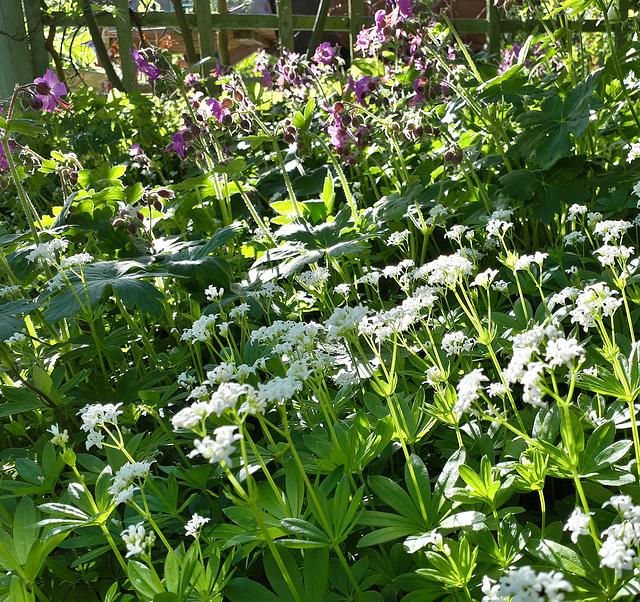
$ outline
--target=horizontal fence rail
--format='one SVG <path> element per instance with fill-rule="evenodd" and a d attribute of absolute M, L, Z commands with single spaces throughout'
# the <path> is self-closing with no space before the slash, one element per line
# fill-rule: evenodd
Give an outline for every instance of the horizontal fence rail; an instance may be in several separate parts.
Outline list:
<path fill-rule="evenodd" d="M 222 42 L 227 31 L 278 31 L 280 43 L 283 47 L 293 48 L 295 31 L 313 32 L 311 50 L 317 44 L 323 31 L 349 34 L 352 53 L 354 43 L 363 26 L 370 27 L 374 19 L 364 16 L 364 0 L 348 0 L 348 16 L 328 16 L 329 0 L 321 0 L 317 15 L 294 15 L 292 0 L 277 0 L 277 13 L 270 15 L 255 15 L 219 12 L 212 14 L 209 0 L 194 0 L 194 13 L 166 12 L 134 12 L 129 10 L 127 0 L 111 0 L 118 10 L 117 14 L 94 11 L 91 16 L 94 26 L 116 29 L 122 65 L 123 87 L 130 87 L 135 70 L 128 51 L 133 46 L 132 29 L 138 27 L 145 29 L 165 28 L 183 32 L 189 38 L 192 32 L 198 32 L 201 56 L 208 57 L 220 56 L 224 60 Z M 33 0 L 0 0 L 0 35 L 7 29 L 18 32 L 10 39 L 0 40 L 9 46 L 1 54 L 16 57 L 14 70 L 11 60 L 5 63 L 0 81 L 0 91 L 4 97 L 11 93 L 9 87 L 33 75 L 40 75 L 45 63 L 43 27 L 85 27 L 90 25 L 85 17 L 71 17 L 64 12 L 36 15 L 33 8 L 37 6 Z M 535 19 L 522 20 L 502 19 L 492 0 L 487 0 L 485 8 L 486 17 L 474 19 L 453 19 L 454 28 L 461 34 L 485 34 L 488 52 L 495 55 L 499 54 L 504 35 L 519 33 L 531 34 L 565 25 L 576 33 L 602 33 L 606 31 L 604 23 L 600 19 L 575 22 L 563 21 L 563 17 L 542 21 Z M 632 0 L 617 0 L 618 14 L 624 17 L 614 26 L 618 45 L 624 42 L 624 25 Z M 25 23 L 28 29 L 22 33 L 14 23 Z M 174 6 L 181 6 L 178 0 L 172 0 Z M 32 63 L 29 70 L 27 64 L 29 55 Z"/>

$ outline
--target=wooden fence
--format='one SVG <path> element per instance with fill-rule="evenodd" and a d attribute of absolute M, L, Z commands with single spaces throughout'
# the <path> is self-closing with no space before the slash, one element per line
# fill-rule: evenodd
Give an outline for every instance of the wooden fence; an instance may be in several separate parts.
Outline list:
<path fill-rule="evenodd" d="M 94 26 L 116 29 L 121 53 L 122 82 L 125 88 L 129 88 L 133 79 L 134 67 L 127 50 L 133 47 L 132 29 L 134 25 L 127 0 L 110 0 L 117 12 L 92 13 L 89 0 L 84 0 L 85 16 L 72 18 L 62 12 L 51 16 L 40 14 L 36 0 L 0 0 L 0 57 L 2 64 L 0 71 L 0 98 L 9 96 L 17 83 L 26 83 L 43 74 L 48 62 L 45 40 L 45 28 L 91 26 L 84 17 L 90 15 Z M 250 15 L 231 13 L 211 13 L 210 0 L 194 0 L 194 12 L 190 14 L 161 12 L 133 13 L 135 25 L 144 28 L 173 28 L 185 32 L 185 37 L 191 37 L 189 30 L 198 32 L 201 56 L 215 57 L 218 52 L 214 32 L 224 35 L 230 30 L 278 30 L 281 45 L 293 49 L 294 31 L 312 31 L 312 39 L 317 43 L 323 31 L 348 32 L 352 45 L 363 25 L 371 24 L 371 18 L 364 18 L 364 0 L 348 0 L 348 15 L 343 17 L 327 16 L 330 0 L 321 0 L 317 15 L 294 15 L 292 0 L 277 0 L 277 15 Z M 543 31 L 544 24 L 555 30 L 559 22 L 543 23 L 535 19 L 524 21 L 502 19 L 492 0 L 486 0 L 486 19 L 455 19 L 454 24 L 459 33 L 480 33 L 486 35 L 489 53 L 498 54 L 503 36 L 509 33 Z M 581 32 L 604 32 L 606 27 L 601 21 L 590 20 L 580 23 Z M 618 0 L 619 13 L 626 19 L 631 4 L 637 5 L 637 0 Z M 616 30 L 619 41 L 623 40 L 622 23 L 617 23 Z M 219 6 L 226 6 L 226 0 L 219 0 Z"/>

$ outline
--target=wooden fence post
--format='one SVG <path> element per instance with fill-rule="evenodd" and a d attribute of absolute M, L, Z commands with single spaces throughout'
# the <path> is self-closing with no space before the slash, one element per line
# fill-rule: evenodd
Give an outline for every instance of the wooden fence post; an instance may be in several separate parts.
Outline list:
<path fill-rule="evenodd" d="M 293 13 L 291 0 L 277 0 L 277 11 L 280 43 L 282 47 L 287 48 L 293 52 L 294 46 Z"/>
<path fill-rule="evenodd" d="M 34 74 L 31 61 L 29 41 L 25 29 L 25 20 L 21 0 L 0 0 L 0 56 L 2 60 L 2 65 L 0 69 L 0 98 L 5 98 L 11 95 L 16 84 L 25 84 L 34 80 Z"/>
<path fill-rule="evenodd" d="M 200 58 L 210 57 L 212 60 L 207 62 L 207 67 L 215 63 L 216 52 L 215 41 L 212 28 L 212 18 L 210 4 L 209 0 L 194 0 L 194 11 L 196 15 L 199 42 L 200 46 Z"/>
<path fill-rule="evenodd" d="M 320 43 L 324 30 L 331 0 L 321 0 L 320 4 L 319 4 L 313 29 L 307 52 L 307 56 L 311 57 Z"/>
<path fill-rule="evenodd" d="M 31 59 L 33 72 L 36 77 L 42 77 L 48 68 L 49 63 L 44 32 L 43 16 L 38 3 L 27 0 L 23 0 L 23 4 L 29 38 L 31 53 Z"/>
<path fill-rule="evenodd" d="M 364 17 L 364 0 L 349 0 L 349 12 L 350 40 L 350 52 L 352 61 L 356 58 L 354 49 L 358 34 L 359 34 L 362 28 Z"/>
<path fill-rule="evenodd" d="M 218 39 L 218 53 L 220 61 L 222 65 L 229 66 L 231 62 L 230 58 L 229 43 L 229 35 L 228 30 L 222 29 L 218 31 L 217 41 Z M 217 6 L 219 15 L 228 13 L 227 0 L 218 0 Z"/>
<path fill-rule="evenodd" d="M 486 10 L 488 26 L 487 39 L 487 50 L 490 55 L 498 55 L 498 59 L 501 48 L 501 29 L 500 16 L 499 12 L 495 6 L 493 0 L 487 0 L 486 5 Z"/>
<path fill-rule="evenodd" d="M 118 14 L 116 18 L 115 25 L 118 36 L 118 42 L 122 73 L 122 81 L 125 88 L 129 91 L 135 87 L 133 79 L 134 79 L 136 69 L 129 51 L 134 48 L 131 22 L 129 11 L 128 0 L 112 0 L 118 10 Z"/>

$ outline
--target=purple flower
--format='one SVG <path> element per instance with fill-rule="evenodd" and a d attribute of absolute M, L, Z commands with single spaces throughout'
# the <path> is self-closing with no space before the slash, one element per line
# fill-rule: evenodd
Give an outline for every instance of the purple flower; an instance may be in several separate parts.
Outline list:
<path fill-rule="evenodd" d="M 378 77 L 367 76 L 363 76 L 356 80 L 355 81 L 351 75 L 349 78 L 349 88 L 354 91 L 358 103 L 366 108 L 367 104 L 365 97 L 376 91 L 377 85 Z"/>
<path fill-rule="evenodd" d="M 184 159 L 188 150 L 186 141 L 182 134 L 179 132 L 172 135 L 172 142 L 168 144 L 165 150 L 167 152 L 175 151 L 182 159 Z"/>
<path fill-rule="evenodd" d="M 140 72 L 147 76 L 152 83 L 162 76 L 161 70 L 153 64 L 147 61 L 145 57 L 136 49 L 130 49 L 130 53 L 137 70 L 136 73 Z"/>
<path fill-rule="evenodd" d="M 320 64 L 326 65 L 330 65 L 332 63 L 336 53 L 336 48 L 332 46 L 329 42 L 324 42 L 317 47 L 315 52 L 312 58 L 312 60 Z"/>
<path fill-rule="evenodd" d="M 53 70 L 49 69 L 42 78 L 36 78 L 33 83 L 34 85 L 35 96 L 31 104 L 35 108 L 45 111 L 50 112 L 54 111 L 58 105 L 64 108 L 69 108 L 68 104 L 61 100 L 61 96 L 67 95 L 67 89 L 64 83 L 58 81 L 57 77 Z"/>
<path fill-rule="evenodd" d="M 216 119 L 220 123 L 222 123 L 225 116 L 230 115 L 230 110 L 225 105 L 225 103 L 220 103 L 215 97 L 210 99 L 206 99 L 205 102 L 208 106 L 211 113 Z"/>

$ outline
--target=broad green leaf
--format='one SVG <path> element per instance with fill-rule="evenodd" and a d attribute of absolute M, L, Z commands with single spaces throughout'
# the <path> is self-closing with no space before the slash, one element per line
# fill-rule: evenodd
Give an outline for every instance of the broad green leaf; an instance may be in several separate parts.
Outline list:
<path fill-rule="evenodd" d="M 32 546 L 36 540 L 38 529 L 36 525 L 38 518 L 36 509 L 31 498 L 25 496 L 20 501 L 16 509 L 13 524 L 13 535 L 15 554 L 16 559 L 20 564 L 24 566 Z"/>
<path fill-rule="evenodd" d="M 85 265 L 86 293 L 82 282 L 75 276 L 71 277 L 74 292 L 66 288 L 58 293 L 45 293 L 42 299 L 43 303 L 46 307 L 44 311 L 45 317 L 50 324 L 65 318 L 72 317 L 81 310 L 75 295 L 77 295 L 86 306 L 86 295 L 94 309 L 103 296 L 113 291 L 118 294 L 126 308 L 130 310 L 135 309 L 147 315 L 157 316 L 162 314 L 164 310 L 164 295 L 150 283 L 140 279 L 146 277 L 152 277 L 148 273 L 139 271 L 131 272 L 138 266 L 131 262 L 109 261 Z"/>
<path fill-rule="evenodd" d="M 310 602 L 321 602 L 323 596 L 326 592 L 329 572 L 329 550 L 326 548 L 314 548 L 308 549 L 303 552 L 304 557 L 303 562 L 303 571 L 305 594 L 304 598 Z"/>
<path fill-rule="evenodd" d="M 270 549 L 263 554 L 263 560 L 266 576 L 271 586 L 277 595 L 283 600 L 294 600 L 292 593 L 276 560 Z M 291 583 L 301 599 L 304 598 L 304 591 L 299 568 L 291 553 L 285 548 L 279 548 L 278 552 L 282 561 L 291 580 Z"/>
<path fill-rule="evenodd" d="M 165 592 L 165 589 L 154 571 L 144 564 L 134 560 L 129 560 L 127 567 L 127 573 L 130 581 L 137 593 L 149 599 L 153 599 L 156 594 Z"/>
<path fill-rule="evenodd" d="M 282 602 L 279 597 L 262 585 L 254 581 L 244 578 L 234 578 L 229 582 L 224 591 L 225 596 L 232 602 Z"/>
<path fill-rule="evenodd" d="M 286 518 L 281 521 L 282 528 L 283 527 L 294 534 L 317 542 L 323 542 L 330 543 L 330 540 L 326 534 L 308 521 L 297 518 Z"/>

